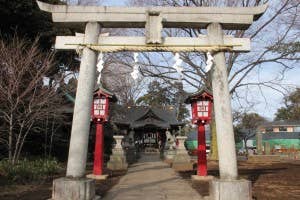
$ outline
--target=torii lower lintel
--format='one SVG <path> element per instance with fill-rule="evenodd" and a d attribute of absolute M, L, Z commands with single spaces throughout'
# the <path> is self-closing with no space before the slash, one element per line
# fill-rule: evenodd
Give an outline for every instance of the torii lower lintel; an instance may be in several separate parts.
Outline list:
<path fill-rule="evenodd" d="M 209 42 L 208 37 L 202 35 L 197 38 L 179 37 L 169 37 L 163 38 L 163 44 L 146 44 L 146 37 L 130 37 L 114 36 L 110 37 L 104 36 L 99 36 L 98 43 L 96 44 L 88 44 L 84 43 L 84 35 L 80 36 L 57 36 L 56 39 L 55 48 L 60 50 L 75 49 L 86 46 L 92 49 L 103 52 L 129 51 L 140 52 L 159 51 L 182 52 L 190 52 L 194 51 L 203 52 L 227 51 L 238 52 L 250 52 L 250 38 L 234 38 L 230 36 L 225 36 L 223 44 Z"/>

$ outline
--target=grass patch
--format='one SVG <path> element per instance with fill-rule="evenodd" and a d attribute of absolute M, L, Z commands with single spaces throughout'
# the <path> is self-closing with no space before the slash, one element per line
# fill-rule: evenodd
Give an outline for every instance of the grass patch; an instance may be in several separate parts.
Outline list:
<path fill-rule="evenodd" d="M 47 180 L 52 178 L 55 175 L 59 173 L 62 169 L 60 165 L 56 159 L 39 159 L 31 160 L 27 159 L 23 159 L 14 164 L 10 163 L 8 160 L 4 160 L 0 161 L 0 174 L 1 178 L 5 180 L 9 183 L 25 184 L 32 183 L 40 183 Z"/>

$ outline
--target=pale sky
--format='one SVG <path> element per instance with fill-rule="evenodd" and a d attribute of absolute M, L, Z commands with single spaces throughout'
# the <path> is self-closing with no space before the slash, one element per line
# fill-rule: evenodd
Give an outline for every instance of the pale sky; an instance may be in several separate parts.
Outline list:
<path fill-rule="evenodd" d="M 125 2 L 127 1 L 123 0 L 103 0 L 103 1 L 102 5 L 109 6 L 125 6 Z"/>

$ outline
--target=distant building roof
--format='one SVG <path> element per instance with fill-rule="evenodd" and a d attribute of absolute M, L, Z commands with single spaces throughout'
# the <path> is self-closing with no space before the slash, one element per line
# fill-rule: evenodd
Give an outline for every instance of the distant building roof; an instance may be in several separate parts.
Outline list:
<path fill-rule="evenodd" d="M 261 125 L 260 126 L 260 127 L 264 127 L 279 126 L 300 126 L 300 121 L 291 121 L 279 120 L 281 121 L 276 121 L 264 123 Z"/>
<path fill-rule="evenodd" d="M 170 128 L 172 127 L 170 126 L 177 126 L 184 125 L 184 123 L 180 122 L 176 119 L 176 114 L 175 110 L 162 109 L 158 108 L 153 108 L 149 107 L 141 106 L 126 107 L 118 105 L 114 105 L 112 110 L 111 121 L 117 124 L 122 124 L 130 126 L 130 128 L 140 128 L 148 126 L 152 126 L 165 129 Z"/>
<path fill-rule="evenodd" d="M 275 133 L 271 132 L 272 133 L 266 133 L 262 134 L 262 136 L 264 140 L 277 139 L 299 139 L 300 142 L 300 132 L 279 132 Z"/>

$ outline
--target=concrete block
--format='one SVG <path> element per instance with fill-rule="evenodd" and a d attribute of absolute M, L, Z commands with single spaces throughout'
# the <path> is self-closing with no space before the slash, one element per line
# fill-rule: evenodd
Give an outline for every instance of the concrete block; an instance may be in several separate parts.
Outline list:
<path fill-rule="evenodd" d="M 53 182 L 52 199 L 50 200 L 97 200 L 101 198 L 95 195 L 95 187 L 94 180 L 85 178 L 68 178 L 64 177 L 64 178 L 55 179 Z"/>
<path fill-rule="evenodd" d="M 186 150 L 184 146 L 184 139 L 185 141 L 186 137 L 179 137 L 178 135 L 177 139 L 179 139 L 179 146 L 174 157 L 173 158 L 172 168 L 176 171 L 189 171 L 193 170 L 193 164 L 191 161 L 191 159 Z"/>
<path fill-rule="evenodd" d="M 172 168 L 176 171 L 189 171 L 193 170 L 193 163 L 185 162 L 180 162 L 182 163 L 177 162 L 173 163 L 175 162 L 172 163 Z"/>
<path fill-rule="evenodd" d="M 106 180 L 108 177 L 108 175 L 99 175 L 89 174 L 87 175 L 86 176 L 86 177 L 91 179 L 98 180 Z"/>
<path fill-rule="evenodd" d="M 214 178 L 214 177 L 209 175 L 207 176 L 192 175 L 191 178 L 193 181 L 203 181 L 207 182 L 213 180 Z"/>
<path fill-rule="evenodd" d="M 110 158 L 109 162 L 107 164 L 107 168 L 111 170 L 127 170 L 128 166 L 127 161 L 126 163 L 126 159 L 124 155 L 111 155 Z"/>
<path fill-rule="evenodd" d="M 247 180 L 242 179 L 238 180 L 231 180 L 213 179 L 210 183 L 209 191 L 210 191 L 211 200 L 252 200 L 252 195 L 251 182 Z"/>
<path fill-rule="evenodd" d="M 164 153 L 164 158 L 167 160 L 171 160 L 172 161 L 176 153 L 177 152 L 173 149 L 168 149 L 170 150 L 166 150 Z"/>

